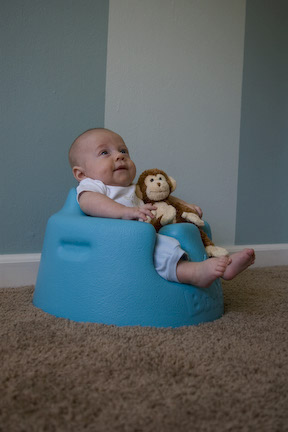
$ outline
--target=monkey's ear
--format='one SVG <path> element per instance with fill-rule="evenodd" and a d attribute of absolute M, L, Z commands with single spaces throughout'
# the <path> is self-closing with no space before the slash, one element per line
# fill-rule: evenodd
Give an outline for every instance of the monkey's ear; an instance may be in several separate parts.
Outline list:
<path fill-rule="evenodd" d="M 168 176 L 169 179 L 171 183 L 172 187 L 171 192 L 175 191 L 176 187 L 176 180 L 170 176 Z"/>
<path fill-rule="evenodd" d="M 143 199 L 143 195 L 139 185 L 137 183 L 136 187 L 136 191 L 135 189 L 136 195 L 137 197 L 142 200 Z"/>

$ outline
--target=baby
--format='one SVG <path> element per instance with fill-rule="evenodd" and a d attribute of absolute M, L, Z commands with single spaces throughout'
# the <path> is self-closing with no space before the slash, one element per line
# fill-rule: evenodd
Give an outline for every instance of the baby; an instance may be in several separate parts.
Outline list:
<path fill-rule="evenodd" d="M 119 135 L 109 130 L 100 128 L 89 130 L 80 135 L 73 143 L 69 152 L 69 160 L 74 176 L 79 183 L 77 190 L 77 200 L 83 212 L 88 215 L 98 217 L 146 221 L 148 217 L 153 218 L 152 210 L 157 209 L 151 204 L 144 204 L 136 195 L 133 183 L 136 173 L 136 167 L 130 157 L 128 149 L 123 140 Z M 245 249 L 228 257 L 211 258 L 202 262 L 191 262 L 177 240 L 157 233 L 157 238 L 154 253 L 154 265 L 158 273 L 167 280 L 194 285 L 205 288 L 210 286 L 217 278 L 221 277 L 226 280 L 230 280 L 254 263 L 255 258 L 254 249 Z M 198 206 L 190 205 L 190 207 L 196 209 L 201 218 L 202 212 Z"/>

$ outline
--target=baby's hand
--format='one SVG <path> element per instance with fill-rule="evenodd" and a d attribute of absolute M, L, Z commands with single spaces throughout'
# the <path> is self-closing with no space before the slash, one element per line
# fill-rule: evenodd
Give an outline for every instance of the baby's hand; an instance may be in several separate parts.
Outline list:
<path fill-rule="evenodd" d="M 152 210 L 156 210 L 157 208 L 151 204 L 147 204 L 142 205 L 144 206 L 138 207 L 127 207 L 126 213 L 124 219 L 137 220 L 142 221 L 146 221 L 148 218 L 153 219 L 154 215 L 153 216 Z"/>
<path fill-rule="evenodd" d="M 150 204 L 145 204 L 139 208 L 139 210 L 142 214 L 141 215 L 138 219 L 140 221 L 144 221 L 150 223 L 151 220 L 155 217 L 155 213 L 157 209 L 157 207 L 156 206 L 149 203 Z"/>

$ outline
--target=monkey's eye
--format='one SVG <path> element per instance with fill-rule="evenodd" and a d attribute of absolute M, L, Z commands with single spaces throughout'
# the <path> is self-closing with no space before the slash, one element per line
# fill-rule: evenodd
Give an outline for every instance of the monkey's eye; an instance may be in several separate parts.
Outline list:
<path fill-rule="evenodd" d="M 154 179 L 152 178 L 151 177 L 150 182 L 154 182 Z"/>
<path fill-rule="evenodd" d="M 162 177 L 159 177 L 159 180 L 162 180 Z"/>

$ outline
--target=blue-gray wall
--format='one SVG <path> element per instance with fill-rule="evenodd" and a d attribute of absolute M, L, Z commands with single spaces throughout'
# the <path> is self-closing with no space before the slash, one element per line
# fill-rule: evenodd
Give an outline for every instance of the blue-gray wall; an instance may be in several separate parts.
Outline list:
<path fill-rule="evenodd" d="M 108 13 L 109 0 L 12 0 L 1 2 L 0 10 L 1 28 L 0 38 L 1 48 L 1 77 L 0 86 L 1 120 L 0 134 L 1 150 L 1 172 L 0 193 L 1 201 L 0 224 L 0 254 L 40 252 L 47 218 L 61 207 L 69 189 L 74 184 L 67 160 L 68 148 L 77 134 L 94 125 L 103 126 L 104 118 Z"/>
<path fill-rule="evenodd" d="M 243 244 L 288 243 L 288 237 L 288 63 L 288 0 L 248 0 L 246 7 L 246 21 L 241 123 L 239 162 L 238 195 L 236 234 L 236 244 Z"/>

